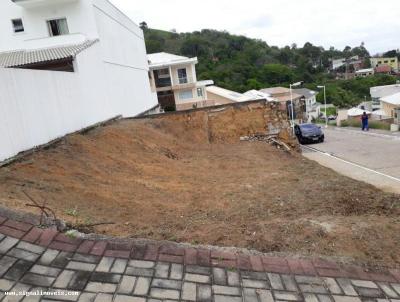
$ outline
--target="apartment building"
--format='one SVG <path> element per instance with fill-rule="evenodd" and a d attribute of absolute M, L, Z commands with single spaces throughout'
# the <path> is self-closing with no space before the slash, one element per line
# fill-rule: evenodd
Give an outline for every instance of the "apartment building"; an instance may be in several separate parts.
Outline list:
<path fill-rule="evenodd" d="M 371 66 L 371 67 L 375 68 L 383 65 L 390 66 L 393 71 L 395 72 L 399 72 L 399 62 L 397 57 L 380 57 L 376 58 L 370 58 Z"/>

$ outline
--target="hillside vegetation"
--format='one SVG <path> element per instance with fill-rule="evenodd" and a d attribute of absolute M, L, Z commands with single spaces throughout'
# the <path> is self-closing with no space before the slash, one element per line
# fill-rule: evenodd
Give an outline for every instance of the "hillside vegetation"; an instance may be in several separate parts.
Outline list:
<path fill-rule="evenodd" d="M 212 79 L 219 86 L 240 92 L 274 86 L 284 86 L 297 81 L 304 81 L 306 87 L 314 89 L 318 85 L 327 83 L 328 101 L 338 106 L 350 106 L 363 101 L 365 96 L 369 97 L 369 87 L 377 85 L 394 84 L 397 78 L 390 76 L 377 76 L 364 79 L 345 81 L 335 81 L 332 75 L 326 72 L 330 65 L 330 59 L 349 57 L 356 55 L 367 59 L 370 55 L 363 43 L 359 46 L 352 48 L 348 46 L 343 50 L 338 50 L 332 47 L 327 50 L 322 47 L 316 46 L 307 42 L 303 47 L 299 47 L 295 44 L 281 48 L 274 46 L 270 46 L 264 41 L 231 34 L 225 31 L 217 31 L 208 29 L 191 33 L 180 33 L 157 30 L 144 27 L 146 43 L 148 53 L 165 52 L 192 57 L 198 56 L 199 60 L 197 71 L 199 79 Z M 369 59 L 364 63 L 368 65 Z M 323 98 L 321 93 L 318 98 Z"/>

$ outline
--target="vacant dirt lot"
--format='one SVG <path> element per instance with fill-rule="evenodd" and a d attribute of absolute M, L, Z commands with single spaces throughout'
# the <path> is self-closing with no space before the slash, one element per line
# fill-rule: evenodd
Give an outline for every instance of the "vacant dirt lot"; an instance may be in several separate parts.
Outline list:
<path fill-rule="evenodd" d="M 55 210 L 58 216 L 70 222 L 91 222 L 114 221 L 115 225 L 97 227 L 95 231 L 112 235 L 170 240 L 183 242 L 252 248 L 265 252 L 277 252 L 344 257 L 364 263 L 394 266 L 400 265 L 400 215 L 399 196 L 382 192 L 371 186 L 342 176 L 298 155 L 291 155 L 260 142 L 239 142 L 233 130 L 228 140 L 219 139 L 209 143 L 206 130 L 188 126 L 185 121 L 176 117 L 168 119 L 124 120 L 93 131 L 85 135 L 71 135 L 56 147 L 36 153 L 15 164 L 0 169 L 0 201 L 6 206 L 32 212 L 37 210 L 25 207 L 28 200 L 21 191 L 25 190 L 38 200 L 45 200 L 48 206 Z"/>

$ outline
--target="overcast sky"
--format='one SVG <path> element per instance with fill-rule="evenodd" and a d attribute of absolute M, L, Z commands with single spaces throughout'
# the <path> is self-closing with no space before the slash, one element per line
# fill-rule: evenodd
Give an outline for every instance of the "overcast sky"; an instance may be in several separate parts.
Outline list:
<path fill-rule="evenodd" d="M 195 30 L 208 29 L 226 30 L 234 34 L 241 34 L 249 37 L 262 39 L 270 45 L 284 46 L 295 43 L 301 46 L 308 41 L 316 45 L 327 47 L 334 46 L 339 49 L 343 49 L 346 45 L 357 46 L 364 42 L 367 48 L 372 54 L 388 50 L 400 48 L 400 0 L 251 0 L 242 1 L 232 0 L 141 0 L 110 0 L 137 23 L 145 20 L 151 28 L 167 30 L 175 29 L 179 32 L 190 32 Z"/>

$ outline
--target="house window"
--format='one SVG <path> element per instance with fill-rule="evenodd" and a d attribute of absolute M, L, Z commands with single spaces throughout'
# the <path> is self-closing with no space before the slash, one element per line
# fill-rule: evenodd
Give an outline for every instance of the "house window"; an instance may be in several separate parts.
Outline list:
<path fill-rule="evenodd" d="M 19 33 L 24 32 L 24 27 L 22 19 L 12 19 L 14 20 L 10 20 L 12 21 L 13 29 L 14 33 Z"/>
<path fill-rule="evenodd" d="M 157 70 L 158 78 L 170 78 L 169 70 L 170 69 L 167 68 L 163 69 Z"/>
<path fill-rule="evenodd" d="M 69 34 L 68 24 L 67 23 L 67 19 L 65 18 L 61 18 L 63 19 L 55 19 L 47 21 L 47 23 L 49 31 L 50 36 L 56 36 L 65 35 Z"/>
<path fill-rule="evenodd" d="M 192 90 L 187 90 L 179 92 L 179 98 L 180 100 L 184 100 L 193 99 L 193 94 Z"/>
<path fill-rule="evenodd" d="M 183 69 L 178 69 L 177 72 L 178 74 L 179 84 L 183 84 L 188 83 L 187 73 L 186 68 L 181 68 Z"/>
<path fill-rule="evenodd" d="M 198 97 L 203 97 L 203 89 L 201 88 L 197 88 L 197 93 Z"/>

